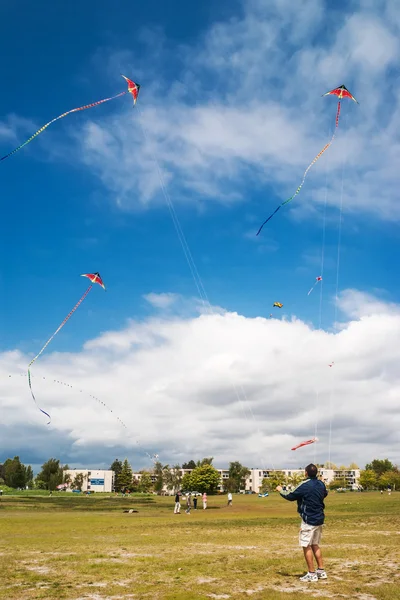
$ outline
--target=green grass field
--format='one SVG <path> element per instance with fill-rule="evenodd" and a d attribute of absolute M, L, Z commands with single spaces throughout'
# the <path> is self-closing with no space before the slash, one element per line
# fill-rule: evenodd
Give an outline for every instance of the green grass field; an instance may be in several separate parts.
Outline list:
<path fill-rule="evenodd" d="M 37 496 L 29 495 L 3 496 L 0 500 L 0 528 L 1 600 L 47 599 L 90 600 L 148 599 L 187 600 L 250 598 L 254 600 L 351 598 L 361 600 L 400 600 L 400 494 L 358 493 L 330 494 L 327 500 L 327 517 L 322 546 L 329 580 L 311 584 L 301 584 L 297 578 L 305 572 L 302 554 L 297 541 L 299 521 L 295 504 L 286 502 L 276 494 L 264 499 L 253 496 L 234 496 L 233 507 L 226 508 L 226 496 L 209 498 L 209 509 L 173 515 L 173 498 L 143 497 L 126 498 L 103 495 L 84 497 L 60 494 L 51 497 Z M 127 514 L 122 510 L 134 508 L 139 513 Z"/>

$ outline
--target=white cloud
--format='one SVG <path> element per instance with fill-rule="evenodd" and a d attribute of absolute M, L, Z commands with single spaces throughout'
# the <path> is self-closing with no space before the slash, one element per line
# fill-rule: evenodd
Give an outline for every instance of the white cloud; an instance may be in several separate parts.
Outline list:
<path fill-rule="evenodd" d="M 349 317 L 354 319 L 371 316 L 375 314 L 388 315 L 400 315 L 400 307 L 398 304 L 385 302 L 383 298 L 380 299 L 370 294 L 351 289 L 348 289 L 341 293 L 338 299 L 338 307 Z"/>
<path fill-rule="evenodd" d="M 179 295 L 172 293 L 161 293 L 159 294 L 151 292 L 153 293 L 146 294 L 144 297 L 147 302 L 154 307 L 160 309 L 165 309 L 171 307 L 177 300 Z"/>
<path fill-rule="evenodd" d="M 31 400 L 25 374 L 29 357 L 17 351 L 0 355 L 2 423 L 0 429 L 3 453 L 16 451 L 39 462 L 54 454 L 54 444 L 66 462 L 91 466 L 110 463 L 116 455 L 129 456 L 136 468 L 148 462 L 136 443 L 137 438 L 148 453 L 157 452 L 164 462 L 182 461 L 195 457 L 213 455 L 218 466 L 226 465 L 229 460 L 240 459 L 250 466 L 297 466 L 313 459 L 327 461 L 330 420 L 330 402 L 332 398 L 332 461 L 344 463 L 354 460 L 362 464 L 374 457 L 387 457 L 399 463 L 399 428 L 398 399 L 400 391 L 399 352 L 400 310 L 353 289 L 341 295 L 341 308 L 354 318 L 337 334 L 313 330 L 301 320 L 251 319 L 235 313 L 203 314 L 192 316 L 169 315 L 129 322 L 123 330 L 107 332 L 86 344 L 80 353 L 46 353 L 33 367 L 33 385 L 39 404 L 53 416 L 50 428 Z M 289 450 L 294 443 L 314 435 L 317 415 L 320 442 L 317 448 L 310 447 L 294 453 Z M 89 392 L 107 405 L 113 413 L 89 396 Z M 119 425 L 116 415 L 126 423 L 129 433 Z M 72 388 L 56 383 L 53 379 L 68 383 Z M 327 366 L 333 359 L 335 363 L 333 370 Z"/>
<path fill-rule="evenodd" d="M 343 180 L 345 210 L 374 212 L 384 219 L 400 219 L 397 191 L 399 185 L 398 164 L 400 156 L 400 87 L 390 71 L 398 57 L 400 21 L 393 18 L 394 0 L 381 1 L 378 5 L 353 2 L 347 11 L 335 12 L 320 0 L 310 0 L 301 6 L 288 0 L 255 0 L 243 4 L 243 15 L 212 25 L 196 45 L 180 50 L 181 70 L 174 61 L 177 80 L 163 80 L 159 47 L 155 57 L 150 57 L 153 80 L 148 78 L 138 104 L 138 110 L 87 123 L 82 137 L 82 159 L 100 178 L 122 209 L 129 209 L 146 206 L 162 201 L 159 178 L 153 157 L 157 160 L 178 201 L 193 203 L 206 200 L 226 203 L 251 200 L 248 187 L 255 192 L 268 187 L 284 199 L 295 190 L 308 163 L 327 141 L 332 130 L 336 105 L 333 99 L 320 97 L 323 92 L 344 81 L 360 101 L 359 107 L 343 101 L 339 134 L 333 145 L 310 173 L 307 182 L 307 202 L 321 203 L 328 171 L 328 205 L 338 205 Z M 139 121 L 144 123 L 147 134 L 143 137 Z M 124 62 L 129 63 L 129 54 L 125 54 Z"/>

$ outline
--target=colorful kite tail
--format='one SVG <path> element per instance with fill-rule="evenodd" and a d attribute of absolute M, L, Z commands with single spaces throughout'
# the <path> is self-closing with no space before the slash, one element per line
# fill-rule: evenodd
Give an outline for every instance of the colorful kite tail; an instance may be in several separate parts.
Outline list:
<path fill-rule="evenodd" d="M 279 205 L 275 210 L 262 224 L 256 235 L 257 237 L 265 225 L 278 211 L 281 207 L 290 202 L 298 195 L 302 188 L 308 173 L 311 168 L 319 159 L 331 145 L 334 141 L 337 129 L 339 125 L 339 121 L 341 105 L 339 100 L 338 104 L 335 122 L 335 129 L 332 136 L 330 140 L 311 162 L 305 171 L 301 182 L 294 194 L 288 199 Z"/>
<path fill-rule="evenodd" d="M 28 381 L 32 397 L 38 409 L 49 418 L 49 422 L 47 424 L 49 425 L 51 422 L 51 418 L 49 414 L 41 408 L 40 407 L 37 402 L 33 392 L 31 382 L 31 377 L 30 370 L 28 367 Z"/>
<path fill-rule="evenodd" d="M 28 366 L 28 381 L 32 397 L 36 405 L 41 412 L 48 416 L 50 420 L 48 424 L 52 421 L 50 415 L 39 407 L 33 392 L 31 380 L 30 368 L 35 361 L 39 358 L 46 348 L 69 319 L 86 297 L 92 288 L 94 284 L 91 284 L 74 307 L 66 317 L 57 329 L 47 341 L 38 354 L 31 361 Z"/>
<path fill-rule="evenodd" d="M 42 127 L 32 135 L 29 139 L 6 155 L 0 158 L 0 162 L 8 158 L 20 150 L 29 143 L 35 138 L 39 135 L 52 124 L 56 121 L 63 118 L 68 115 L 72 113 L 92 108 L 101 104 L 117 98 L 124 95 L 129 92 L 125 91 L 114 96 L 97 101 L 93 103 L 76 108 L 66 112 L 53 119 Z"/>
<path fill-rule="evenodd" d="M 32 360 L 29 364 L 28 369 L 41 355 L 57 334 L 66 323 L 73 314 L 84 300 L 92 288 L 94 284 L 91 284 L 74 307 L 66 317 L 57 329 L 47 341 L 40 351 Z"/>

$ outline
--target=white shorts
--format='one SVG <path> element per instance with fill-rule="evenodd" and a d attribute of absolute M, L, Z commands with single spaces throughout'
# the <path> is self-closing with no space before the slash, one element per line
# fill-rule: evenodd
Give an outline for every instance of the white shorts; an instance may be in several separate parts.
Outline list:
<path fill-rule="evenodd" d="M 309 525 L 302 520 L 299 535 L 299 545 L 302 547 L 307 547 L 311 545 L 319 545 L 321 540 L 322 534 L 322 525 L 317 526 Z"/>

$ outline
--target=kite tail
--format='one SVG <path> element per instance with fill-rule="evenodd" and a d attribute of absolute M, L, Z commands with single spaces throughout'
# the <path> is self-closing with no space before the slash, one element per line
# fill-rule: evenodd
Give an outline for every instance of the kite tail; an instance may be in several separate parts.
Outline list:
<path fill-rule="evenodd" d="M 298 195 L 302 188 L 308 173 L 311 168 L 319 159 L 331 145 L 335 139 L 336 131 L 339 125 L 339 118 L 340 116 L 341 104 L 339 100 L 336 116 L 335 125 L 335 129 L 331 138 L 331 139 L 317 155 L 312 161 L 307 168 L 304 173 L 302 180 L 300 184 L 293 195 L 288 199 L 279 205 L 275 211 L 265 220 L 257 232 L 256 236 L 258 236 L 261 231 L 266 223 L 276 214 L 281 207 L 290 202 Z"/>
<path fill-rule="evenodd" d="M 259 235 L 264 226 L 279 210 L 283 204 L 280 204 L 275 210 L 262 224 L 259 229 L 256 235 L 257 236 Z"/>
<path fill-rule="evenodd" d="M 30 370 L 28 367 L 28 381 L 32 397 L 38 409 L 49 418 L 49 422 L 47 424 L 49 425 L 51 422 L 51 418 L 49 414 L 47 412 L 40 408 L 40 407 L 37 402 L 33 392 L 31 382 L 31 377 Z"/>
<path fill-rule="evenodd" d="M 14 154 L 20 150 L 29 143 L 35 138 L 39 135 L 52 124 L 56 121 L 63 118 L 68 115 L 72 113 L 88 109 L 117 98 L 126 94 L 127 90 L 114 96 L 100 100 L 98 101 L 81 107 L 75 108 L 62 114 L 55 118 L 43 126 L 30 137 L 29 139 L 6 155 L 0 158 L 0 162 L 6 159 Z"/>
<path fill-rule="evenodd" d="M 341 107 L 341 103 L 339 100 L 338 103 L 336 118 L 335 127 L 337 129 L 339 125 L 339 120 Z"/>
<path fill-rule="evenodd" d="M 83 295 L 74 307 L 65 318 L 57 329 L 47 341 L 40 351 L 32 360 L 29 364 L 28 368 L 37 360 L 57 334 L 66 323 L 79 306 L 84 300 L 94 285 L 91 284 L 87 289 Z"/>
<path fill-rule="evenodd" d="M 91 284 L 77 303 L 50 338 L 47 341 L 38 354 L 31 361 L 28 366 L 28 381 L 32 397 L 36 405 L 41 412 L 48 416 L 50 420 L 48 424 L 51 422 L 51 418 L 49 414 L 40 408 L 38 404 L 34 395 L 32 387 L 31 380 L 30 368 L 35 361 L 39 358 L 46 348 L 65 324 L 76 310 L 86 297 L 90 291 L 93 285 Z"/>
<path fill-rule="evenodd" d="M 307 295 L 310 295 L 313 290 L 315 287 L 315 285 L 313 285 L 311 289 L 309 291 Z"/>

